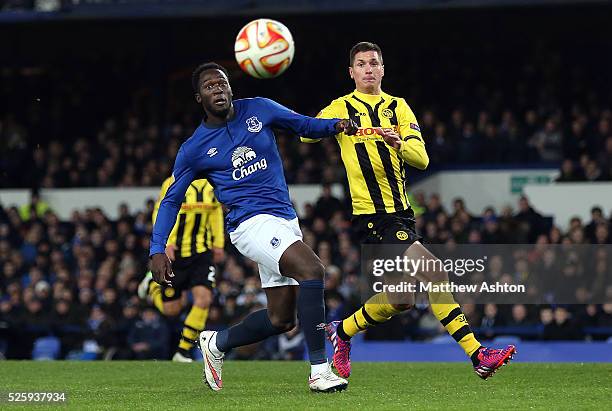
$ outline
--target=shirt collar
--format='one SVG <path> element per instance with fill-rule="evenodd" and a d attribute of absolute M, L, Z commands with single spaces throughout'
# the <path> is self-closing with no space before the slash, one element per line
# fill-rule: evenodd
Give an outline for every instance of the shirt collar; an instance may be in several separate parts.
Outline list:
<path fill-rule="evenodd" d="M 357 90 L 354 90 L 353 95 L 359 99 L 364 101 L 369 104 L 377 104 L 383 97 L 384 92 L 383 94 L 382 90 L 381 93 L 375 95 L 363 93 Z"/>

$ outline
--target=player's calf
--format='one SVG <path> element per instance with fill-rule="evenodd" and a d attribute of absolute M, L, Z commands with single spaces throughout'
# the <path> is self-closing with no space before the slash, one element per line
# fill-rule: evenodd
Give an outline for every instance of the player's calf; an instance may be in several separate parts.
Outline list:
<path fill-rule="evenodd" d="M 288 316 L 273 312 L 268 311 L 269 319 L 272 326 L 278 330 L 279 330 L 279 333 L 282 333 L 290 331 L 296 326 L 296 322 L 295 313 L 293 312 Z"/>
<path fill-rule="evenodd" d="M 282 273 L 297 280 L 299 284 L 299 292 L 297 298 L 297 308 L 299 321 L 306 340 L 311 368 L 311 376 L 323 373 L 328 366 L 325 348 L 325 328 L 324 279 L 325 269 L 323 264 L 310 247 L 301 241 L 296 241 L 283 253 L 279 265 Z"/>

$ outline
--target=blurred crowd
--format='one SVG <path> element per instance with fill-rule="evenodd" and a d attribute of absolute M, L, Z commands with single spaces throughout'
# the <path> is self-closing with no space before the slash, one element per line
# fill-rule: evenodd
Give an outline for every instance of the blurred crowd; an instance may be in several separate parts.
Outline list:
<path fill-rule="evenodd" d="M 182 47 L 180 60 L 142 48 L 142 44 L 104 30 L 93 30 L 87 38 L 98 47 L 96 54 L 87 53 L 90 43 L 79 54 L 41 50 L 38 64 L 31 61 L 33 52 L 17 54 L 0 74 L 0 89 L 7 104 L 0 103 L 0 187 L 30 187 L 157 186 L 168 176 L 178 147 L 201 122 L 201 108 L 194 102 L 189 74 L 202 60 L 214 59 L 228 67 L 235 98 L 267 96 L 305 115 L 315 115 L 334 99 L 355 89 L 346 69 L 347 53 L 354 39 L 339 29 L 318 33 L 320 44 L 347 44 L 346 48 L 331 55 L 325 47 L 303 47 L 295 64 L 284 74 L 270 82 L 251 79 L 237 67 L 230 52 L 221 44 L 207 44 L 206 56 L 197 48 Z M 408 54 L 402 46 L 382 43 L 385 72 L 383 91 L 405 98 L 417 116 L 430 158 L 430 169 L 453 167 L 547 166 L 560 169 L 559 181 L 610 181 L 612 177 L 612 102 L 610 98 L 612 59 L 608 44 L 599 44 L 601 36 L 590 37 L 587 33 L 572 33 L 569 39 L 541 36 L 538 23 L 535 36 L 525 23 L 525 36 L 534 36 L 520 48 L 512 43 L 513 36 L 493 40 L 469 30 L 465 34 L 479 38 L 468 50 L 463 40 L 429 32 L 428 44 L 413 44 Z M 278 140 L 288 183 L 342 182 L 346 178 L 341 163 L 338 144 L 331 138 L 319 144 L 303 144 L 295 137 L 279 131 Z M 384 20 L 381 34 L 396 38 L 393 29 L 399 22 Z M 306 36 L 311 24 L 294 24 L 294 34 Z M 142 35 L 157 33 L 158 27 L 141 21 Z M 312 88 L 312 67 L 320 67 L 323 60 L 326 64 Z M 178 38 L 188 31 L 169 23 L 167 29 Z M 210 22 L 210 29 L 229 30 L 220 23 Z M 184 26 L 203 31 L 201 25 L 185 21 Z M 61 38 L 61 33 L 48 29 L 50 39 Z M 31 47 L 41 47 L 34 36 Z M 120 51 L 114 44 L 122 42 Z"/>
<path fill-rule="evenodd" d="M 76 210 L 69 221 L 62 221 L 39 199 L 35 197 L 36 204 L 0 208 L 0 352 L 10 358 L 28 358 L 38 351 L 34 342 L 51 335 L 61 340 L 58 356 L 62 358 L 167 358 L 179 337 L 181 321 L 162 317 L 148 302 L 137 298 L 137 287 L 146 270 L 153 200 L 147 200 L 144 210 L 130 210 L 124 205 L 120 207 L 118 220 L 111 221 L 98 209 Z M 417 226 L 425 242 L 439 244 L 451 242 L 470 243 L 609 244 L 611 222 L 608 215 L 599 207 L 593 207 L 591 221 L 572 220 L 568 231 L 562 231 L 532 208 L 525 197 L 521 199 L 516 210 L 508 208 L 500 211 L 489 208 L 479 215 L 471 215 L 461 199 L 457 199 L 452 210 L 444 210 L 437 194 L 427 198 L 417 192 L 413 204 L 418 211 Z M 342 318 L 360 305 L 359 277 L 360 265 L 360 245 L 353 235 L 346 201 L 333 197 L 326 186 L 319 199 L 306 207 L 306 212 L 301 221 L 305 242 L 315 250 L 326 266 L 326 296 L 328 320 Z M 470 322 L 482 338 L 514 334 L 526 339 L 606 339 L 612 326 L 612 304 L 563 306 L 501 305 L 490 304 L 483 306 L 470 304 L 463 309 Z M 239 255 L 227 241 L 227 258 L 218 272 L 217 286 L 207 325 L 211 329 L 220 329 L 238 321 L 248 312 L 265 306 L 266 300 L 261 288 L 255 264 Z M 446 334 L 425 303 L 385 324 L 367 331 L 365 338 L 428 340 Z M 235 351 L 232 355 L 242 358 L 301 358 L 303 348 L 301 332 L 296 330 L 262 344 Z"/>
<path fill-rule="evenodd" d="M 541 116 L 534 110 L 520 113 L 505 110 L 499 118 L 494 118 L 488 111 L 480 111 L 475 119 L 468 118 L 462 110 L 456 109 L 447 120 L 429 109 L 419 113 L 420 126 L 426 142 L 432 170 L 457 165 L 474 167 L 486 165 L 505 166 L 521 165 L 559 167 L 559 182 L 612 181 L 612 110 L 607 109 L 591 116 L 577 109 L 569 119 Z M 63 187 L 123 187 L 159 185 L 169 175 L 177 151 L 185 137 L 191 135 L 198 122 L 176 123 L 162 126 L 142 124 L 138 117 L 128 116 L 124 122 L 114 118 L 108 119 L 99 130 L 87 138 L 78 138 L 71 146 L 53 139 L 28 151 L 27 130 L 7 117 L 0 119 L 0 134 L 3 147 L 1 158 L 5 174 L 2 185 L 7 186 L 20 186 L 38 185 L 46 188 Z M 338 146 L 334 139 L 327 139 L 318 144 L 303 144 L 295 137 L 279 131 L 277 139 L 288 183 L 327 183 L 344 182 L 346 178 Z M 31 165 L 24 174 L 22 166 L 23 161 Z"/>

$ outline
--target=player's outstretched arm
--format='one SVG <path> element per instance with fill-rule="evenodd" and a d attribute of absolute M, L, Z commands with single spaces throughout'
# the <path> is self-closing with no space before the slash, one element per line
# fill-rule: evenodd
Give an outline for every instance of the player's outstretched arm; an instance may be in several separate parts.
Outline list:
<path fill-rule="evenodd" d="M 340 110 L 338 110 L 338 104 L 336 99 L 333 102 L 321 110 L 316 116 L 316 118 L 325 119 L 329 119 L 342 118 L 344 113 Z M 321 141 L 321 139 L 317 139 L 309 138 L 304 136 L 300 136 L 301 142 L 308 143 L 316 143 Z"/>
<path fill-rule="evenodd" d="M 356 124 L 350 120 L 332 119 L 323 119 L 306 116 L 297 113 L 269 99 L 261 99 L 272 114 L 273 124 L 278 127 L 290 130 L 298 135 L 313 138 L 320 138 L 333 136 L 343 131 L 348 134 L 355 134 L 357 130 Z"/>
<path fill-rule="evenodd" d="M 151 238 L 150 254 L 151 264 L 151 270 L 154 280 L 159 283 L 171 283 L 171 279 L 174 275 L 172 270 L 170 261 L 165 253 L 166 243 L 170 232 L 175 224 L 177 215 L 189 184 L 193 181 L 195 174 L 183 146 L 177 156 L 172 176 L 173 180 L 160 203 Z"/>

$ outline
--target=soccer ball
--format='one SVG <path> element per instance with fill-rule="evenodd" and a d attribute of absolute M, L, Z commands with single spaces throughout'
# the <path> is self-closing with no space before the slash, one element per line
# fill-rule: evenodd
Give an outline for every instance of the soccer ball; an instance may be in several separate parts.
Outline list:
<path fill-rule="evenodd" d="M 235 47 L 235 57 L 242 70 L 253 77 L 260 79 L 277 77 L 287 69 L 293 60 L 294 52 L 294 45 L 293 38 L 288 28 L 278 21 L 262 18 L 250 22 L 241 29 L 236 38 Z"/>

